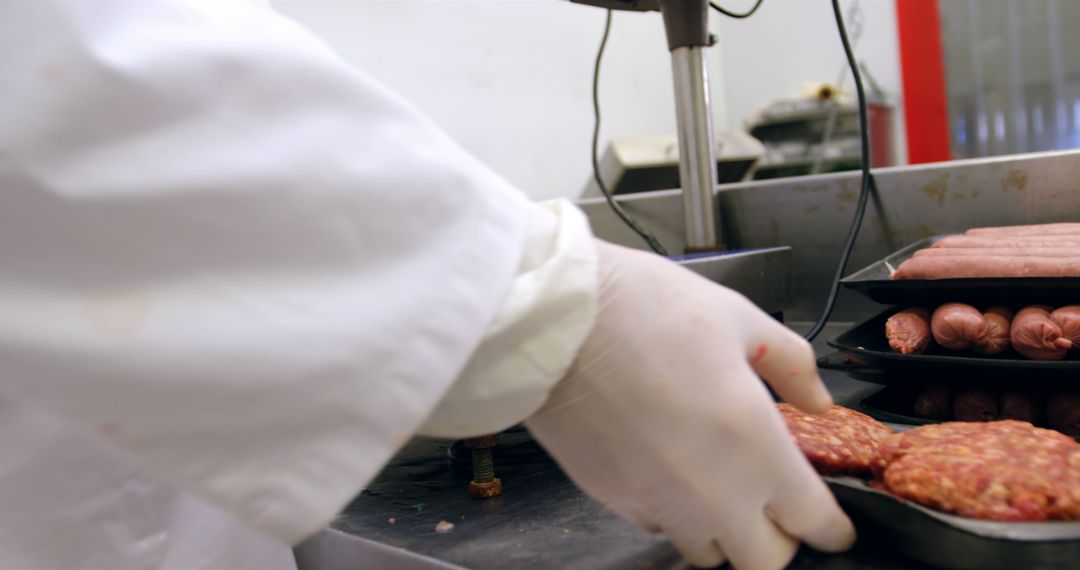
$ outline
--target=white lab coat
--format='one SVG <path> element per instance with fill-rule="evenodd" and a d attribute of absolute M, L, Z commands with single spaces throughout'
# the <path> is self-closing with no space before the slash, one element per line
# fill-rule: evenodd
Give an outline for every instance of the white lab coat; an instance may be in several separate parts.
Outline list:
<path fill-rule="evenodd" d="M 595 312 L 596 262 L 584 216 L 567 202 L 533 205 L 386 89 L 349 66 L 306 31 L 252 0 L 158 1 L 5 1 L 0 7 L 0 427 L 0 568 L 288 568 L 294 564 L 287 548 L 323 526 L 416 431 L 453 437 L 495 431 L 518 421 L 540 406 L 591 328 Z"/>

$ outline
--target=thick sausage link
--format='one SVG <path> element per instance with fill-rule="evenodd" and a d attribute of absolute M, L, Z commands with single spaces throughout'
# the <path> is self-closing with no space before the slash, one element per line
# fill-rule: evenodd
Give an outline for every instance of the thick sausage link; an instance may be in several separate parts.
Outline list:
<path fill-rule="evenodd" d="M 1042 224 L 976 228 L 965 231 L 966 236 L 985 236 L 989 237 L 1006 236 L 1057 236 L 1080 235 L 1080 223 L 1050 223 Z"/>
<path fill-rule="evenodd" d="M 990 391 L 985 389 L 973 388 L 964 390 L 957 394 L 953 404 L 953 416 L 958 421 L 992 421 L 998 419 L 999 411 L 997 397 Z"/>
<path fill-rule="evenodd" d="M 1080 348 L 1080 305 L 1069 305 L 1058 309 L 1052 312 L 1050 316 L 1051 320 L 1062 329 L 1062 336 L 1070 340 L 1073 344 L 1073 348 Z"/>
<path fill-rule="evenodd" d="M 1001 394 L 999 401 L 1000 415 L 1001 419 L 1012 419 L 1024 421 L 1034 424 L 1040 423 L 1044 406 L 1040 398 L 1033 393 L 1018 391 L 1006 391 Z"/>
<path fill-rule="evenodd" d="M 1046 408 L 1047 425 L 1070 436 L 1080 436 L 1080 393 L 1059 393 L 1048 399 Z"/>
<path fill-rule="evenodd" d="M 887 339 L 891 348 L 896 352 L 907 355 L 922 353 L 929 343 L 931 337 L 930 326 L 930 312 L 925 308 L 913 307 L 899 312 L 889 317 L 885 325 Z"/>
<path fill-rule="evenodd" d="M 1018 257 L 1009 255 L 987 256 L 946 256 L 942 257 L 928 256 L 913 257 L 904 261 L 892 275 L 892 279 L 939 279 L 1005 277 L 1067 277 L 1080 276 L 1080 244 L 1078 244 L 1078 255 L 1070 257 Z"/>
<path fill-rule="evenodd" d="M 917 396 L 914 403 L 913 408 L 914 415 L 919 418 L 939 420 L 949 420 L 952 416 L 952 391 L 948 388 L 940 387 L 938 388 L 927 388 L 921 391 Z"/>
<path fill-rule="evenodd" d="M 981 339 L 986 336 L 987 326 L 983 314 L 972 306 L 960 303 L 947 303 L 934 311 L 931 320 L 931 331 L 935 341 L 943 347 L 952 350 L 964 350 L 970 348 L 976 339 Z"/>
<path fill-rule="evenodd" d="M 1012 322 L 1010 333 L 1010 340 L 1014 349 L 1025 357 L 1036 360 L 1061 360 L 1072 346 L 1072 342 L 1062 336 L 1062 329 L 1050 317 L 1050 307 L 1042 306 L 1031 306 L 1023 309 L 1018 312 Z"/>
<path fill-rule="evenodd" d="M 984 336 L 973 340 L 973 348 L 977 352 L 988 355 L 1002 354 L 1010 345 L 1010 327 L 1014 312 L 1004 307 L 991 307 L 983 315 L 986 327 Z"/>

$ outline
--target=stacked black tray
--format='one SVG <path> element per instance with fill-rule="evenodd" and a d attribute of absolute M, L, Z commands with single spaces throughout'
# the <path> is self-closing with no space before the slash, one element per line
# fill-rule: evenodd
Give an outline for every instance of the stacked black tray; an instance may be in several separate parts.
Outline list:
<path fill-rule="evenodd" d="M 917 305 L 931 309 L 948 302 L 963 302 L 978 306 L 1001 305 L 1016 307 L 1033 304 L 1060 305 L 1080 303 L 1080 278 L 994 278 L 926 280 L 891 280 L 891 272 L 918 250 L 932 246 L 942 235 L 918 241 L 841 280 L 842 285 L 890 308 L 829 340 L 829 345 L 847 355 L 855 364 L 828 359 L 833 368 L 844 368 L 857 379 L 894 386 L 880 392 L 914 390 L 920 386 L 1018 385 L 1037 390 L 1080 389 L 1080 358 L 1073 356 L 1063 361 L 1032 361 L 1010 350 L 994 357 L 941 350 L 932 346 L 924 354 L 902 355 L 891 351 L 884 333 L 886 319 L 897 311 Z M 990 570 L 1080 568 L 1080 522 L 1001 522 L 968 519 L 939 512 L 894 497 L 870 486 L 866 481 L 849 477 L 825 477 L 826 481 L 840 502 L 856 521 L 873 525 L 893 547 L 915 559 L 941 568 Z M 865 409 L 880 420 L 910 424 L 932 423 L 928 421 Z M 900 430 L 913 426 L 892 425 Z M 872 395 L 863 405 L 871 406 Z"/>
<path fill-rule="evenodd" d="M 939 305 L 947 302 L 960 301 L 974 305 L 985 304 L 1008 305 L 1032 304 L 1065 305 L 1080 302 L 1080 277 L 967 278 L 930 280 L 891 280 L 893 270 L 919 250 L 928 248 L 944 236 L 934 236 L 914 243 L 844 278 L 841 282 L 844 286 L 882 304 L 911 306 L 924 305 Z"/>
<path fill-rule="evenodd" d="M 890 315 L 907 307 L 922 306 L 930 309 L 948 302 L 962 302 L 978 306 L 994 305 L 1019 306 L 1037 304 L 1056 306 L 1080 303 L 1080 277 L 1057 278 L 1030 277 L 1022 278 L 979 278 L 924 280 L 894 280 L 890 278 L 892 271 L 918 250 L 930 247 L 943 236 L 935 236 L 914 243 L 852 274 L 841 281 L 844 286 L 877 302 L 895 306 L 829 340 L 829 345 L 868 366 L 881 370 L 904 373 L 899 375 L 881 374 L 867 374 L 869 378 L 882 383 L 911 382 L 911 374 L 931 374 L 946 384 L 970 380 L 972 375 L 982 375 L 989 381 L 1003 381 L 1022 373 L 1027 382 L 1066 382 L 1071 379 L 1080 387 L 1080 359 L 1073 355 L 1063 361 L 1034 361 L 1025 359 L 1011 350 L 996 357 L 941 351 L 931 347 L 925 354 L 903 355 L 891 351 L 884 334 L 884 324 Z"/>

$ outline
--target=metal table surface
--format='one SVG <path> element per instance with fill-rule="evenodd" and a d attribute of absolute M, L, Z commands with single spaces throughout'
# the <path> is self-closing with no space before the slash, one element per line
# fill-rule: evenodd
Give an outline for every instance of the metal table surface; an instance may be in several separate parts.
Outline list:
<path fill-rule="evenodd" d="M 644 533 L 616 517 L 576 488 L 553 463 L 496 467 L 506 489 L 502 497 L 484 501 L 472 500 L 466 492 L 469 473 L 451 467 L 446 455 L 450 442 L 418 438 L 406 445 L 376 480 L 341 513 L 329 527 L 298 547 L 296 553 L 301 570 L 329 570 L 365 568 L 466 568 L 667 569 L 687 567 L 664 537 Z M 922 567 L 877 541 L 872 531 L 855 521 L 861 532 L 857 546 L 846 554 L 826 555 L 803 547 L 789 568 L 802 569 L 845 569 L 890 570 Z M 822 370 L 822 375 L 839 404 L 853 404 L 881 387 L 852 379 L 842 372 Z M 819 352 L 825 350 L 824 340 L 839 332 L 845 324 L 830 325 L 815 344 Z M 439 521 L 454 523 L 453 531 L 442 535 L 434 530 Z"/>

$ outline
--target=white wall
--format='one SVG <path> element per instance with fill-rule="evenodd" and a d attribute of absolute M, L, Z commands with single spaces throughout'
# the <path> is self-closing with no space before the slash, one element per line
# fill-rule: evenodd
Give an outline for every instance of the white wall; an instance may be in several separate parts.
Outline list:
<path fill-rule="evenodd" d="M 391 87 L 433 118 L 462 145 L 535 199 L 579 195 L 590 173 L 589 148 L 593 118 L 590 95 L 593 62 L 603 28 L 604 10 L 555 0 L 273 0 L 274 7 L 313 29 L 347 59 Z M 743 21 L 711 21 L 722 42 L 709 53 L 716 129 L 742 126 L 749 114 L 767 99 L 789 93 L 805 81 L 834 79 L 842 59 L 828 0 L 766 0 L 758 15 Z M 669 58 L 659 14 L 616 12 L 603 68 L 601 86 L 603 122 L 600 147 L 610 137 L 673 133 L 675 120 Z M 868 27 L 858 48 L 885 87 L 899 86 L 892 0 L 862 0 Z M 735 10 L 750 5 L 754 0 L 720 0 Z"/>
<path fill-rule="evenodd" d="M 578 196 L 590 174 L 589 149 L 592 126 L 591 81 L 593 63 L 603 29 L 604 10 L 555 0 L 443 1 L 276 0 L 274 7 L 308 25 L 351 61 L 397 91 L 428 114 L 466 148 L 533 197 Z M 675 120 L 668 55 L 659 14 L 616 13 L 602 72 L 603 138 L 673 132 Z M 717 108 L 717 128 L 724 126 L 723 102 Z"/>

